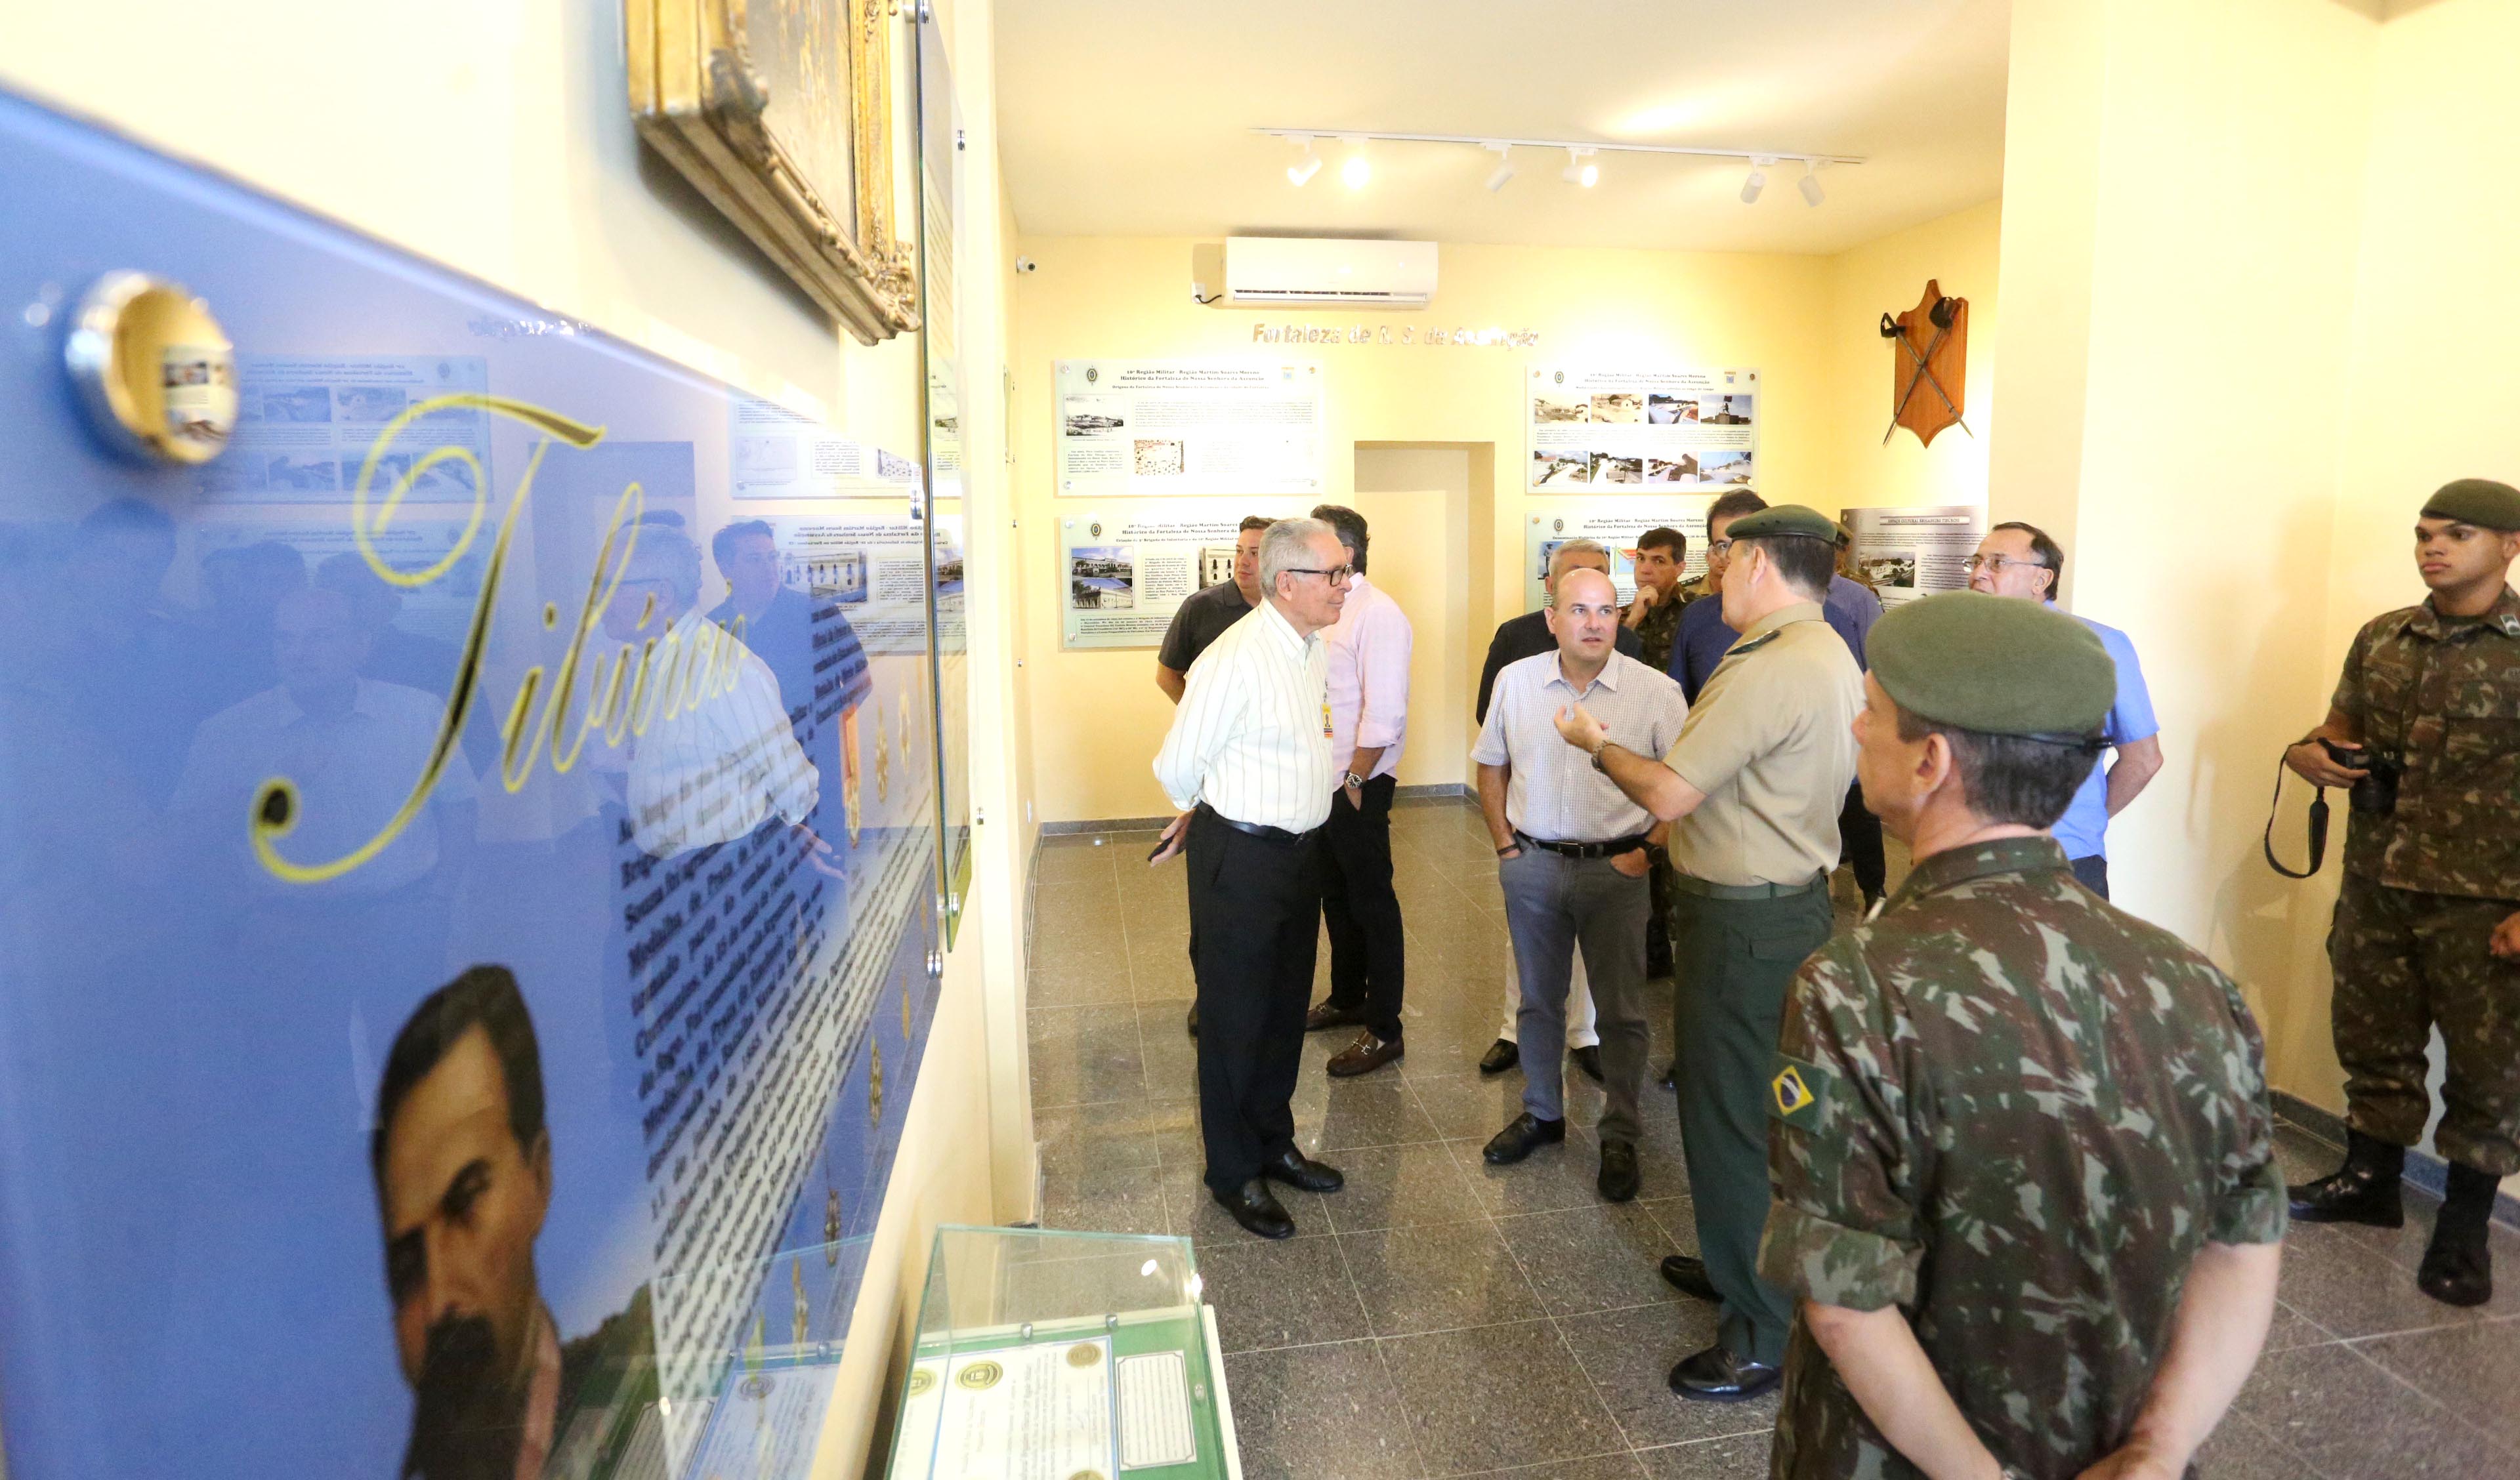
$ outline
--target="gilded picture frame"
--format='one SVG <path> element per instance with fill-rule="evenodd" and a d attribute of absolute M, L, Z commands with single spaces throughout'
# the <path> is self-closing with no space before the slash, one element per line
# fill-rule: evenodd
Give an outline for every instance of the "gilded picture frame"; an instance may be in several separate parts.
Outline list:
<path fill-rule="evenodd" d="M 859 340 L 871 345 L 918 327 L 913 247 L 894 236 L 891 21 L 895 0 L 624 0 L 629 101 L 639 134 Z"/>

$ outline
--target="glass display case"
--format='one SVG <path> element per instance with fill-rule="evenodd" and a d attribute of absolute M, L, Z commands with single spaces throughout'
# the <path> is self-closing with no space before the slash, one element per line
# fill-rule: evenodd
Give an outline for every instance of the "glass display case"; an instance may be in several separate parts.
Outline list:
<path fill-rule="evenodd" d="M 1181 1480 L 1241 1475 L 1212 1311 L 1206 1304 L 1188 1238 L 949 1226 L 938 1231 L 923 1290 L 911 1368 L 905 1379 L 890 1475 L 896 1480 Z"/>

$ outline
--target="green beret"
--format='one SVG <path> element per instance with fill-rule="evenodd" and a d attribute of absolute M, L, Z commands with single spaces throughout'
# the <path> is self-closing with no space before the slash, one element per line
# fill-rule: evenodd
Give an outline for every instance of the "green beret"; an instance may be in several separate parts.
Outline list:
<path fill-rule="evenodd" d="M 1837 525 L 1809 507 L 1781 503 L 1736 518 L 1728 527 L 1729 537 L 1734 540 L 1799 536 L 1818 539 L 1834 545 L 1837 538 Z"/>
<path fill-rule="evenodd" d="M 2520 532 L 2520 491 L 2502 482 L 2479 478 L 2462 478 L 2447 484 L 2433 494 L 2421 511 L 2421 516 L 2455 520 L 2502 532 Z"/>
<path fill-rule="evenodd" d="M 2115 665 L 2096 634 L 2082 622 L 2036 601 L 1956 591 L 1894 606 L 1874 624 L 1867 642 L 1870 673 L 1904 711 L 1925 720 L 1982 734 L 2062 740 L 2095 737 L 2116 697 Z"/>

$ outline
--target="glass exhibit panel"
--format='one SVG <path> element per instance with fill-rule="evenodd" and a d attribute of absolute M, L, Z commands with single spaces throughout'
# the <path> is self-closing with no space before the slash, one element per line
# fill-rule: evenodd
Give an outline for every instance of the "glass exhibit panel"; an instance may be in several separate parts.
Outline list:
<path fill-rule="evenodd" d="M 741 493 L 761 402 L 597 332 L 3 93 L 0 98 L 1 611 L 12 638 L 0 677 L 0 1380 L 13 1480 L 492 1473 L 693 1475 L 747 1381 L 825 1361 L 846 1326 L 934 1008 L 936 820 L 924 581 L 869 580 L 886 537 L 922 561 L 913 464 L 788 412 L 788 430 L 895 488 Z M 783 530 L 825 523 L 858 532 L 858 560 L 800 561 Z M 780 1379 L 782 1434 L 812 1426 L 807 1381 Z M 128 294 L 126 269 L 181 289 Z"/>
<path fill-rule="evenodd" d="M 960 410 L 963 400 L 956 262 L 957 227 L 963 204 L 964 139 L 941 32 L 930 6 L 919 6 L 917 64 L 921 209 L 919 233 L 924 447 L 932 536 L 928 548 L 928 579 L 933 617 L 938 789 L 945 927 L 949 947 L 957 930 L 971 869 L 968 751 L 969 684 L 965 599 L 965 461 Z"/>
<path fill-rule="evenodd" d="M 1173 1480 L 1238 1475 L 1238 1458 L 1213 1325 L 1188 1238 L 948 1226 L 939 1230 L 931 1255 L 910 1370 L 905 1377 L 891 1472 L 896 1476 L 985 1480 L 1039 1475 Z"/>

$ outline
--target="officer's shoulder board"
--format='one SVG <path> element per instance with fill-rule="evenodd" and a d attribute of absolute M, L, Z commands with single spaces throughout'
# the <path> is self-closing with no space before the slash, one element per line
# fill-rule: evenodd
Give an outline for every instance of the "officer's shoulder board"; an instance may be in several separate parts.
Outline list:
<path fill-rule="evenodd" d="M 1773 1074 L 1768 1086 L 1768 1108 L 1772 1119 L 1797 1128 L 1811 1129 L 1819 1123 L 1837 1087 L 1837 1077 L 1832 1071 L 1814 1062 L 1778 1053 L 1776 1056 Z"/>
<path fill-rule="evenodd" d="M 1731 649 L 1728 655 L 1752 653 L 1774 643 L 1782 631 L 1781 626 L 1736 644 Z"/>

